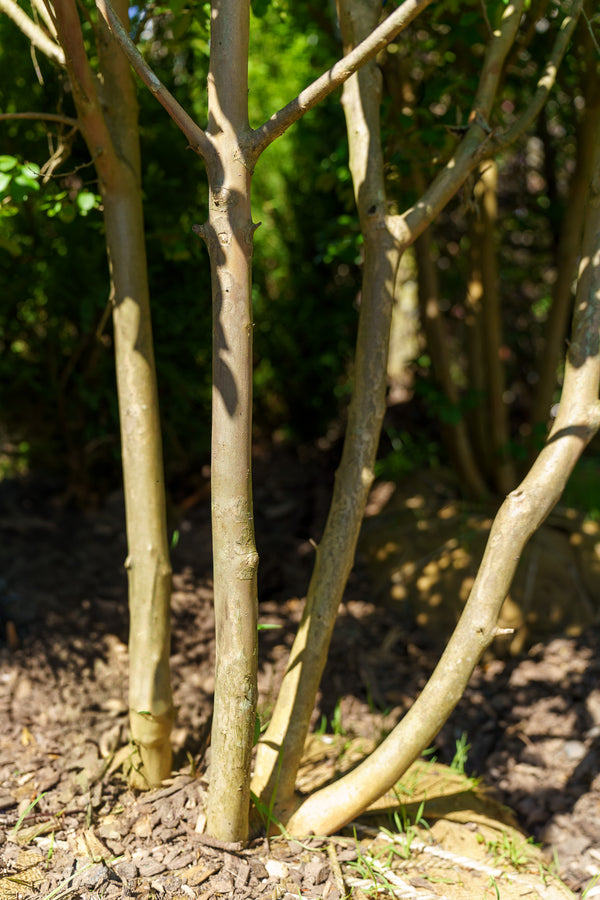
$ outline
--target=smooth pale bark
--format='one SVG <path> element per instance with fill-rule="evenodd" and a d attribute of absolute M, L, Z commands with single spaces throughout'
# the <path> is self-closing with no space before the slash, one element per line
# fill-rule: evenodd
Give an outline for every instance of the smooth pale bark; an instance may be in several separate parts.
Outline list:
<path fill-rule="evenodd" d="M 32 45 L 41 51 L 49 58 L 63 66 L 65 65 L 65 55 L 62 47 L 56 41 L 53 34 L 47 34 L 42 27 L 32 20 L 19 6 L 14 0 L 0 0 L 0 12 L 4 12 L 19 28 L 30 41 Z"/>
<path fill-rule="evenodd" d="M 342 100 L 348 131 L 351 172 L 364 242 L 364 258 L 353 394 L 348 414 L 347 433 L 324 535 L 316 551 L 316 560 L 303 615 L 269 726 L 258 746 L 252 789 L 268 807 L 274 803 L 275 817 L 288 815 L 298 768 L 339 605 L 354 561 L 355 549 L 369 491 L 374 478 L 374 464 L 386 404 L 387 358 L 395 279 L 402 250 L 389 231 L 380 136 L 381 72 L 372 60 L 344 84 Z M 360 0 L 350 3 L 340 0 L 338 7 L 345 50 L 362 40 L 377 24 L 381 10 L 381 0 Z"/>
<path fill-rule="evenodd" d="M 213 297 L 213 376 L 211 480 L 212 490 L 213 563 L 216 634 L 216 680 L 212 731 L 208 821 L 208 832 L 226 841 L 246 840 L 248 832 L 250 770 L 257 702 L 257 555 L 254 536 L 251 471 L 252 389 L 252 351 L 251 264 L 254 227 L 251 219 L 250 196 L 251 174 L 239 145 L 249 132 L 247 68 L 250 0 L 213 0 L 211 18 L 211 54 L 208 81 L 209 119 L 207 131 L 220 163 L 208 167 L 210 193 L 208 222 L 199 229 L 210 253 Z"/>
<path fill-rule="evenodd" d="M 285 826 L 290 835 L 327 834 L 335 832 L 392 787 L 418 755 L 433 739 L 462 695 L 475 665 L 496 634 L 497 619 L 525 545 L 556 504 L 579 457 L 600 426 L 600 224 L 600 129 L 596 129 L 595 175 L 588 204 L 572 333 L 559 412 L 546 444 L 526 478 L 505 500 L 494 521 L 476 581 L 459 622 L 434 672 L 420 696 L 397 727 L 371 755 L 350 773 L 304 800 Z"/>
<path fill-rule="evenodd" d="M 253 225 L 250 216 L 250 174 L 260 153 L 302 115 L 345 80 L 433 0 L 407 0 L 356 49 L 256 131 L 249 129 L 247 114 L 247 60 L 249 0 L 213 0 L 211 18 L 211 56 L 209 78 L 209 122 L 206 131 L 201 130 L 147 66 L 114 13 L 110 0 L 98 0 L 98 7 L 136 70 L 206 162 L 210 191 L 209 221 L 197 230 L 207 243 L 211 258 L 214 310 L 214 393 L 212 474 L 217 662 L 215 708 L 212 739 L 208 827 L 212 834 L 225 841 L 243 840 L 247 834 L 249 766 L 255 719 L 257 630 L 256 625 L 256 568 L 258 560 L 254 544 L 250 469 L 252 324 L 249 305 Z M 352 549 L 355 543 L 366 498 L 373 475 L 367 460 L 353 471 L 362 485 L 361 509 L 353 513 Z M 385 378 L 387 336 L 380 337 L 375 362 Z M 371 225 L 377 228 L 386 210 L 380 205 Z M 340 576 L 319 553 L 331 580 Z M 359 434 L 365 427 L 365 420 L 355 419 L 355 429 Z M 384 403 L 384 388 L 377 402 L 379 417 Z M 371 395 L 361 403 L 371 411 L 374 402 Z M 389 250 L 397 253 L 395 240 L 388 234 Z M 315 657 L 323 660 L 326 647 L 320 646 Z M 366 265 L 381 268 L 381 261 L 375 259 Z M 339 531 L 334 543 L 343 544 L 343 534 Z M 390 262 L 385 260 L 386 278 L 390 277 Z M 367 439 L 376 448 L 377 437 Z M 375 321 L 369 327 L 378 335 Z M 346 571 L 352 564 L 353 548 Z"/>
<path fill-rule="evenodd" d="M 235 433 L 242 449 L 231 463 L 235 473 L 227 479 L 228 459 L 222 459 L 216 477 L 225 504 L 213 501 L 215 529 L 221 532 L 220 517 L 230 517 L 230 529 L 216 535 L 221 547 L 214 575 L 231 585 L 232 594 L 222 596 L 217 637 L 228 657 L 238 653 L 245 658 L 231 661 L 233 668 L 218 672 L 218 681 L 236 671 L 236 685 L 246 726 L 235 732 L 218 712 L 213 739 L 211 767 L 228 767 L 227 806 L 244 817 L 244 804 L 235 798 L 245 794 L 244 771 L 254 694 L 250 672 L 256 645 L 255 623 L 250 607 L 257 559 L 254 548 L 249 469 L 241 485 L 241 463 L 251 438 L 245 404 L 249 391 L 244 382 L 250 341 L 249 290 L 252 225 L 248 206 L 249 174 L 262 151 L 322 98 L 343 83 L 432 1 L 407 0 L 344 58 L 254 132 L 247 128 L 247 109 L 241 86 L 246 85 L 248 0 L 213 0 L 209 90 L 210 122 L 205 133 L 189 117 L 146 64 L 115 17 L 109 0 L 96 1 L 134 67 L 206 162 L 212 197 L 208 223 L 198 230 L 209 246 L 214 281 L 215 319 L 215 402 L 227 442 Z M 365 255 L 365 283 L 377 287 L 372 303 L 363 301 L 370 314 L 360 318 L 357 368 L 365 373 L 357 382 L 347 433 L 355 445 L 345 448 L 326 534 L 318 550 L 313 584 L 332 586 L 332 592 L 322 603 L 309 600 L 292 653 L 282 697 L 289 710 L 274 715 L 293 735 L 285 750 L 275 739 L 266 750 L 267 762 L 258 773 L 258 792 L 271 798 L 284 777 L 289 802 L 314 700 L 317 679 L 307 676 L 311 691 L 300 697 L 296 673 L 305 668 L 321 672 L 341 592 L 351 566 L 364 506 L 373 475 L 372 462 L 378 434 L 368 433 L 382 416 L 394 260 L 427 226 L 481 160 L 506 143 L 505 135 L 495 140 L 487 125 L 505 56 L 512 46 L 522 11 L 522 0 L 506 7 L 486 55 L 467 134 L 452 159 L 415 206 L 402 216 L 386 217 L 383 193 L 377 194 L 374 208 L 367 207 L 363 231 L 373 245 L 375 231 L 384 247 Z M 223 799 L 211 786 L 209 829 L 223 840 L 243 839 L 244 826 L 216 808 Z M 533 107 L 548 94 L 552 80 L 550 69 L 540 81 Z M 217 454 L 226 455 L 220 429 L 214 426 L 214 467 Z M 511 130 L 519 135 L 533 116 L 527 109 Z M 235 754 L 235 770 L 214 742 L 219 740 Z M 357 163 L 359 209 L 366 171 Z M 369 133 L 367 142 L 379 147 L 379 136 Z M 554 47 L 551 57 L 553 67 L 561 53 Z M 232 711 L 224 696 L 216 703 Z M 580 0 L 573 0 L 572 9 L 578 11 Z M 245 285 L 241 282 L 245 256 Z M 221 778 L 213 768 L 210 778 Z M 368 391 L 368 403 L 360 396 Z"/>
<path fill-rule="evenodd" d="M 98 27 L 98 52 L 102 76 L 101 83 L 95 79 L 86 56 L 77 9 L 71 0 L 55 0 L 58 37 L 65 50 L 80 126 L 96 168 L 103 205 L 111 283 L 128 547 L 126 566 L 128 574 L 130 621 L 129 650 L 129 694 L 131 737 L 137 752 L 133 757 L 130 778 L 135 786 L 142 788 L 158 784 L 171 773 L 170 731 L 174 715 L 169 675 L 171 570 L 168 551 L 162 449 L 150 313 L 141 194 L 140 159 L 135 92 L 129 67 L 102 24 Z M 120 0 L 117 10 L 126 22 L 128 3 Z"/>
<path fill-rule="evenodd" d="M 522 8 L 522 0 L 505 11 L 502 23 L 486 55 L 474 106 L 473 125 L 451 163 L 442 171 L 426 194 L 427 204 L 421 202 L 403 216 L 385 216 L 386 201 L 380 133 L 379 110 L 382 76 L 374 63 L 369 63 L 345 85 L 342 100 L 347 121 L 351 170 L 365 248 L 353 391 L 341 463 L 337 472 L 333 497 L 322 541 L 316 551 L 316 560 L 305 607 L 270 723 L 259 745 L 251 790 L 285 822 L 296 804 L 293 788 L 338 609 L 353 562 L 360 527 L 373 475 L 373 469 L 385 407 L 386 369 L 395 274 L 403 249 L 417 237 L 477 164 L 486 136 L 485 121 L 489 115 L 498 85 L 503 60 L 513 44 Z M 339 0 L 338 9 L 345 49 L 357 42 L 373 27 L 381 12 L 380 0 Z"/>

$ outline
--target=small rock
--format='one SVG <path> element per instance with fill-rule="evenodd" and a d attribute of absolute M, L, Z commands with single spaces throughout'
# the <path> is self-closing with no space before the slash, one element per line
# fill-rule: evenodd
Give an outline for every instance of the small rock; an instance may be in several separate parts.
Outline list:
<path fill-rule="evenodd" d="M 569 740 L 564 743 L 563 747 L 563 751 L 567 758 L 573 761 L 579 761 L 584 757 L 587 751 L 584 743 L 576 740 Z"/>
<path fill-rule="evenodd" d="M 89 868 L 82 870 L 81 875 L 77 880 L 78 886 L 90 889 L 97 889 L 102 883 L 110 878 L 110 872 L 107 866 L 103 863 L 93 865 Z"/>
<path fill-rule="evenodd" d="M 166 867 L 164 863 L 157 860 L 152 857 L 148 857 L 140 860 L 137 865 L 140 876 L 150 877 L 159 874 L 165 871 Z"/>
<path fill-rule="evenodd" d="M 289 868 L 286 863 L 275 859 L 267 859 L 265 862 L 265 867 L 269 876 L 269 877 L 283 880 L 289 875 Z"/>
<path fill-rule="evenodd" d="M 320 884 L 325 882 L 330 873 L 330 868 L 328 863 L 319 859 L 313 859 L 304 866 L 304 879 L 312 884 Z"/>
<path fill-rule="evenodd" d="M 250 863 L 252 874 L 259 882 L 269 877 L 269 873 L 266 867 L 262 861 L 258 860 L 251 860 Z"/>
<path fill-rule="evenodd" d="M 115 870 L 120 877 L 125 880 L 134 880 L 138 875 L 138 866 L 131 860 L 122 860 L 115 865 Z"/>
<path fill-rule="evenodd" d="M 234 885 L 232 876 L 226 873 L 227 874 L 220 874 L 215 879 L 211 879 L 210 883 L 211 893 L 218 894 L 230 894 L 233 890 Z"/>

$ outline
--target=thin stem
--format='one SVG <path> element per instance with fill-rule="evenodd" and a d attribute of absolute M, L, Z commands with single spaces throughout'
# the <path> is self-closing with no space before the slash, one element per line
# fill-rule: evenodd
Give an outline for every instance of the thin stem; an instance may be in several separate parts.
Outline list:
<path fill-rule="evenodd" d="M 191 148 L 206 160 L 214 158 L 214 149 L 206 134 L 194 121 L 163 84 L 143 58 L 120 21 L 116 15 L 110 0 L 96 0 L 97 8 L 107 24 L 115 39 L 128 59 L 133 69 L 165 109 L 184 134 L 190 143 Z"/>
<path fill-rule="evenodd" d="M 74 128 L 78 128 L 79 124 L 78 120 L 64 115 L 39 112 L 20 112 L 18 113 L 0 113 L 0 120 L 10 120 L 15 119 L 49 121 L 64 124 Z"/>
<path fill-rule="evenodd" d="M 495 93 L 502 74 L 502 61 L 500 50 L 506 54 L 508 50 L 506 36 L 507 32 L 513 32 L 513 38 L 521 16 L 522 0 L 517 6 L 507 6 L 500 28 L 488 50 L 482 73 L 482 77 L 470 117 L 471 127 L 459 145 L 453 157 L 438 174 L 430 186 L 417 203 L 403 214 L 393 217 L 391 226 L 399 240 L 411 242 L 419 236 L 453 196 L 457 188 L 482 160 L 492 157 L 515 141 L 533 122 L 543 106 L 555 82 L 558 68 L 571 39 L 581 7 L 582 0 L 573 0 L 570 8 L 563 20 L 548 62 L 538 84 L 533 100 L 512 127 L 502 134 L 498 134 L 489 127 L 488 123 Z"/>
<path fill-rule="evenodd" d="M 18 27 L 34 46 L 48 57 L 63 66 L 65 65 L 65 55 L 63 49 L 36 23 L 12 0 L 0 0 L 0 11 L 4 12 Z"/>
<path fill-rule="evenodd" d="M 309 85 L 294 99 L 253 132 L 249 151 L 255 159 L 279 136 L 306 113 L 337 88 L 389 43 L 394 37 L 406 27 L 430 4 L 433 0 L 406 0 L 364 40 L 326 72 Z"/>
<path fill-rule="evenodd" d="M 554 85 L 560 64 L 569 44 L 582 9 L 582 0 L 572 0 L 570 8 L 562 22 L 550 57 L 538 82 L 537 89 L 531 102 L 511 128 L 495 141 L 495 150 L 503 149 L 511 144 L 529 128 L 541 111 Z"/>

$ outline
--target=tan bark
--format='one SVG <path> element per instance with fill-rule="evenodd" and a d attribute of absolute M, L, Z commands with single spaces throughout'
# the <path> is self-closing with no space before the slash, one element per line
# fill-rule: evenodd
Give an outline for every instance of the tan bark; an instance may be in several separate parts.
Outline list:
<path fill-rule="evenodd" d="M 251 349 L 250 270 L 253 226 L 250 216 L 250 172 L 263 149 L 320 99 L 340 84 L 432 0 L 406 0 L 383 27 L 366 38 L 363 46 L 315 82 L 281 112 L 252 133 L 247 120 L 247 57 L 249 0 L 213 0 L 211 19 L 211 57 L 209 79 L 209 124 L 205 132 L 196 125 L 147 66 L 115 15 L 110 0 L 97 0 L 99 8 L 135 68 L 206 162 L 210 188 L 209 222 L 197 229 L 209 247 L 213 282 L 214 330 L 213 456 L 212 460 L 215 602 L 217 625 L 217 682 L 211 754 L 211 780 L 208 827 L 215 836 L 228 841 L 244 839 L 247 831 L 248 770 L 253 733 L 256 696 L 256 552 L 254 548 L 250 468 Z M 384 331 L 374 363 L 383 374 L 382 397 L 376 400 L 377 413 L 384 402 L 387 335 Z M 372 476 L 370 468 L 354 464 L 353 476 L 361 483 L 365 502 Z M 350 566 L 362 513 L 353 514 L 354 537 L 348 560 Z M 376 230 L 382 223 L 385 211 L 381 204 L 368 227 Z M 324 563 L 330 582 L 340 575 L 330 564 Z M 355 420 L 356 432 L 365 431 L 365 421 Z M 361 403 L 371 413 L 373 397 Z M 314 656 L 324 659 L 322 645 Z M 378 268 L 382 264 L 374 260 L 366 264 Z M 388 236 L 390 252 L 396 243 Z M 386 278 L 392 279 L 386 259 Z M 367 440 L 376 447 L 377 437 Z M 343 484 L 338 493 L 343 498 Z"/>
<path fill-rule="evenodd" d="M 521 485 L 506 498 L 495 519 L 477 577 L 461 618 L 429 682 L 399 725 L 367 759 L 347 775 L 306 799 L 287 822 L 287 831 L 293 835 L 333 833 L 392 787 L 418 755 L 433 739 L 462 695 L 475 665 L 494 637 L 498 615 L 510 586 L 522 549 L 557 502 L 582 451 L 600 427 L 600 290 L 600 128 L 595 135 L 595 176 L 588 205 L 572 333 L 559 412 L 545 447 Z"/>
<path fill-rule="evenodd" d="M 576 166 L 569 185 L 569 194 L 560 232 L 556 262 L 556 280 L 553 286 L 551 307 L 544 337 L 543 351 L 539 361 L 539 381 L 536 388 L 531 416 L 532 425 L 548 422 L 554 393 L 557 387 L 557 373 L 565 342 L 569 315 L 571 310 L 573 282 L 580 250 L 587 191 L 593 163 L 594 142 L 593 138 L 600 115 L 600 65 L 598 61 L 596 48 L 588 41 L 585 78 L 584 82 L 585 114 L 576 132 Z"/>
<path fill-rule="evenodd" d="M 208 222 L 200 230 L 210 252 L 213 295 L 213 398 L 211 478 L 212 488 L 213 560 L 216 635 L 216 682 L 212 732 L 208 824 L 210 833 L 226 841 L 246 840 L 248 832 L 250 770 L 257 700 L 257 556 L 254 536 L 251 473 L 252 386 L 252 356 L 251 263 L 254 227 L 251 220 L 250 197 L 251 174 L 239 145 L 249 132 L 247 66 L 249 26 L 249 0 L 213 0 L 211 22 L 211 54 L 209 76 L 209 119 L 207 133 L 214 146 L 220 165 L 208 167 L 210 193 Z"/>
<path fill-rule="evenodd" d="M 53 34 L 49 35 L 42 27 L 31 19 L 18 5 L 14 0 L 0 0 L 0 12 L 4 12 L 18 27 L 31 42 L 31 44 L 42 52 L 49 58 L 63 66 L 65 65 L 65 55 L 62 47 L 56 41 Z"/>
<path fill-rule="evenodd" d="M 59 41 L 65 50 L 80 125 L 96 167 L 103 204 L 111 281 L 128 546 L 127 562 L 130 617 L 130 676 L 129 693 L 131 736 L 140 758 L 134 760 L 130 778 L 138 788 L 158 784 L 171 773 L 170 731 L 174 715 L 169 676 L 171 572 L 167 540 L 162 447 L 151 326 L 145 250 L 135 92 L 128 64 L 106 31 L 98 34 L 98 49 L 102 79 L 102 94 L 87 60 L 77 11 L 72 0 L 56 0 L 55 8 Z M 127 3 L 119 0 L 118 12 L 126 21 Z"/>
<path fill-rule="evenodd" d="M 348 416 L 347 433 L 326 527 L 319 547 L 302 618 L 269 727 L 259 743 L 252 789 L 268 807 L 274 803 L 276 817 L 286 816 L 294 791 L 296 775 L 339 604 L 353 563 L 356 544 L 366 502 L 374 476 L 373 469 L 385 407 L 386 367 L 395 278 L 402 250 L 388 230 L 380 134 L 379 108 L 381 95 L 381 72 L 372 60 L 344 84 L 342 100 L 347 123 L 351 170 L 364 243 L 364 260 L 353 394 Z M 378 22 L 382 0 L 339 1 L 339 13 L 345 49 L 359 42 Z"/>
<path fill-rule="evenodd" d="M 504 14 L 503 23 L 486 56 L 474 107 L 473 126 L 459 149 L 454 161 L 437 177 L 430 191 L 431 202 L 418 205 L 401 217 L 385 216 L 386 201 L 379 123 L 381 75 L 374 63 L 369 63 L 344 86 L 343 105 L 347 121 L 351 170 L 365 251 L 353 394 L 349 411 L 344 448 L 325 531 L 319 547 L 302 618 L 269 726 L 259 745 L 252 789 L 268 807 L 273 807 L 278 818 L 285 820 L 293 807 L 295 779 L 338 608 L 353 561 L 359 531 L 373 475 L 373 468 L 385 406 L 385 378 L 395 274 L 403 248 L 417 237 L 464 180 L 476 164 L 485 128 L 478 120 L 488 117 L 499 80 L 502 61 L 512 45 L 519 23 L 521 6 L 514 6 Z M 339 0 L 339 14 L 345 48 L 357 42 L 376 22 L 382 9 L 379 0 Z"/>
<path fill-rule="evenodd" d="M 207 164 L 212 199 L 208 223 L 199 230 L 209 246 L 214 281 L 215 321 L 215 423 L 213 429 L 215 494 L 212 511 L 220 557 L 215 562 L 215 579 L 223 577 L 222 599 L 218 601 L 217 640 L 227 654 L 246 656 L 218 674 L 237 694 L 246 726 L 230 728 L 220 712 L 213 734 L 211 775 L 224 785 L 225 747 L 234 752 L 235 768 L 228 766 L 227 813 L 222 816 L 216 806 L 224 801 L 217 787 L 210 789 L 209 828 L 225 840 L 244 836 L 244 805 L 235 795 L 245 796 L 244 776 L 254 687 L 250 667 L 256 644 L 252 602 L 257 557 L 254 548 L 249 470 L 242 485 L 242 468 L 250 437 L 245 376 L 250 339 L 249 288 L 252 225 L 249 213 L 249 173 L 261 152 L 312 106 L 346 80 L 432 1 L 407 0 L 344 58 L 254 132 L 248 129 L 245 97 L 248 1 L 228 0 L 213 0 L 208 131 L 202 132 L 151 71 L 113 15 L 110 0 L 96 0 L 130 60 Z M 362 297 L 356 367 L 358 376 L 349 415 L 348 434 L 326 531 L 319 549 L 307 603 L 268 738 L 260 752 L 255 784 L 259 793 L 270 801 L 279 787 L 279 811 L 291 801 L 296 772 L 339 601 L 352 561 L 367 494 L 373 477 L 373 463 L 384 402 L 387 347 L 395 265 L 401 249 L 420 234 L 481 160 L 505 143 L 505 138 L 493 140 L 487 123 L 497 89 L 503 61 L 512 44 L 522 11 L 522 0 L 507 6 L 485 59 L 468 132 L 454 156 L 416 206 L 401 216 L 387 217 L 380 173 L 371 160 L 381 155 L 378 133 L 363 127 L 374 111 L 361 101 L 355 124 L 369 152 L 356 139 L 356 156 L 352 164 L 365 244 L 364 280 L 374 297 Z M 378 73 L 370 69 L 361 82 L 375 103 L 375 117 L 378 124 Z M 240 452 L 231 461 L 233 472 L 229 480 L 224 455 L 234 434 Z M 513 130 L 526 127 L 531 112 L 527 109 Z M 535 103 L 550 88 L 550 76 L 540 86 Z M 215 704 L 238 715 L 223 695 Z M 379 0 L 363 0 L 364 8 L 379 9 Z M 221 514 L 231 517 L 230 528 L 221 527 Z M 237 822 L 229 813 L 237 808 Z M 560 54 L 553 51 L 553 66 Z"/>

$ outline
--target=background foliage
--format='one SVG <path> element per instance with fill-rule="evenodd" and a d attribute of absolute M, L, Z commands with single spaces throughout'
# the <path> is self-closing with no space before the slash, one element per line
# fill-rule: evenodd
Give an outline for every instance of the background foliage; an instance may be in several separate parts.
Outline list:
<path fill-rule="evenodd" d="M 119 446 L 106 261 L 93 171 L 81 137 L 68 125 L 39 120 L 0 122 L 0 424 L 5 471 L 40 466 L 66 477 L 82 492 L 106 488 L 118 479 Z M 272 146 L 258 164 L 254 182 L 254 221 L 262 223 L 255 236 L 254 274 L 256 431 L 266 438 L 276 431 L 294 440 L 314 441 L 342 416 L 349 390 L 359 291 L 360 242 L 347 163 L 347 146 L 339 96 L 334 94 Z M 197 470 L 208 457 L 211 323 L 208 255 L 191 227 L 205 218 L 207 189 L 200 162 L 147 91 L 139 89 L 148 260 L 167 468 L 170 476 Z M 576 46 L 562 71 L 561 82 L 536 130 L 500 160 L 498 257 L 500 262 L 504 351 L 512 434 L 510 452 L 522 459 L 539 435 L 528 421 L 530 396 L 543 346 L 558 235 L 576 155 L 575 127 L 583 109 L 580 86 L 583 57 Z M 426 183 L 456 145 L 453 129 L 465 124 L 487 31 L 503 4 L 487 3 L 487 21 L 479 3 L 436 3 L 388 49 L 412 93 L 400 109 L 388 90 L 391 67 L 384 63 L 384 132 L 390 199 L 401 209 L 415 199 L 415 170 Z M 254 0 L 250 65 L 251 125 L 259 124 L 338 57 L 341 45 L 330 8 L 312 3 Z M 160 77 L 200 122 L 205 121 L 209 4 L 180 1 L 167 7 L 133 8 L 132 32 Z M 473 394 L 466 379 L 463 343 L 468 209 L 471 185 L 448 208 L 434 229 L 433 253 L 463 412 L 487 399 Z M 4 17 L 0 17 L 0 106 L 4 112 L 38 111 L 74 115 L 65 77 L 39 54 L 32 56 L 27 39 Z M 454 416 L 438 387 L 422 340 L 410 417 L 395 421 L 393 411 L 382 453 L 395 454 L 393 436 L 408 422 L 413 436 L 395 443 L 419 463 L 439 458 L 438 424 Z M 527 100 L 548 46 L 559 3 L 550 4 L 542 27 L 508 69 L 502 116 L 504 125 Z M 70 152 L 46 178 L 47 161 L 62 143 Z"/>

